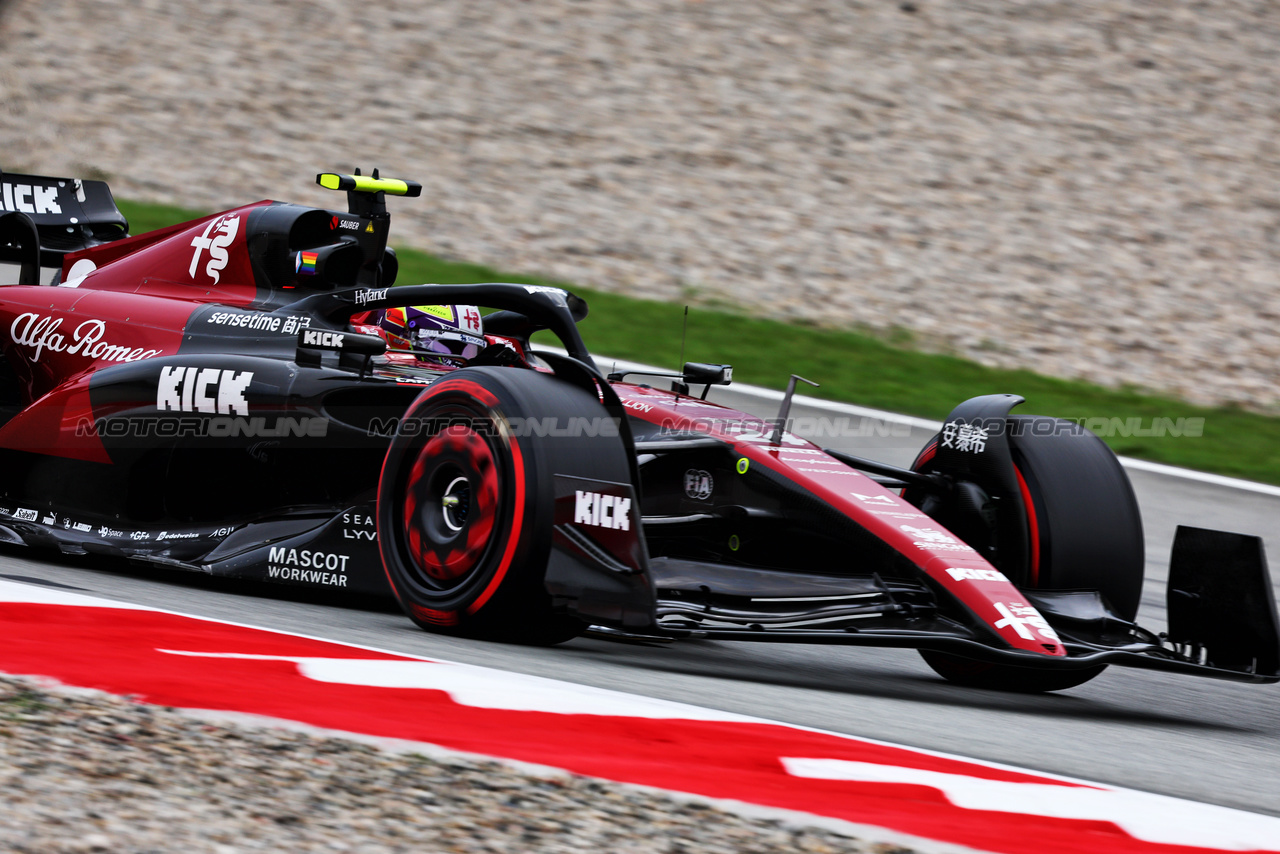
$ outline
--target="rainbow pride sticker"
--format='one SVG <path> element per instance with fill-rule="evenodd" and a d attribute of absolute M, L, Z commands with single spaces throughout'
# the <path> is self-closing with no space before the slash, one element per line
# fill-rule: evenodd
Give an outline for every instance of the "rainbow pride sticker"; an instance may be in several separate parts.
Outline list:
<path fill-rule="evenodd" d="M 318 253 L 312 252 L 300 252 L 297 256 L 295 266 L 296 273 L 303 275 L 315 275 Z"/>

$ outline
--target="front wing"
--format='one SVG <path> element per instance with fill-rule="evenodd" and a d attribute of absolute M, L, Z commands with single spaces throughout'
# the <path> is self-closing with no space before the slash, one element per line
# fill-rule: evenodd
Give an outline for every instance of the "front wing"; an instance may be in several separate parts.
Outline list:
<path fill-rule="evenodd" d="M 1104 665 L 1118 665 L 1255 683 L 1280 682 L 1280 643 L 1274 597 L 1260 538 L 1187 527 L 1177 529 L 1167 593 L 1169 609 L 1168 632 L 1156 634 L 1117 616 L 1097 591 L 1021 590 L 1033 607 L 1025 630 L 1047 626 L 1061 639 L 1066 655 L 1040 654 L 1006 644 L 979 619 L 923 581 L 821 574 L 821 566 L 810 574 L 647 556 L 639 514 L 629 529 L 601 528 L 593 518 L 574 518 L 570 511 L 582 483 L 559 484 L 557 522 L 546 588 L 561 607 L 617 636 L 668 640 L 686 638 L 851 645 L 938 650 L 981 661 L 1040 669 L 1082 670 Z M 624 499 L 634 494 L 629 485 L 592 482 L 592 492 Z"/>

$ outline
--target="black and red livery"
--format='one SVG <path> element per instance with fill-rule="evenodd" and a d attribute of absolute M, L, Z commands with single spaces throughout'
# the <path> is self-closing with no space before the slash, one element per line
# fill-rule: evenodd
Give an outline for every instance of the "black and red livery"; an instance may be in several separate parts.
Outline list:
<path fill-rule="evenodd" d="M 0 540 L 74 554 L 99 553 L 215 575 L 395 596 L 415 623 L 431 630 L 535 643 L 561 642 L 593 627 L 598 634 L 657 639 L 696 637 L 919 648 L 937 672 L 960 683 L 1016 690 L 1053 690 L 1081 683 L 1113 663 L 1253 682 L 1280 682 L 1275 606 L 1259 539 L 1192 528 L 1179 529 L 1170 570 L 1168 632 L 1158 636 L 1134 624 L 1143 580 L 1143 527 L 1124 469 L 1100 440 L 1068 421 L 1010 414 L 1022 398 L 995 394 L 961 403 L 908 471 L 823 449 L 780 428 L 689 394 L 688 385 L 728 382 L 724 366 L 685 365 L 670 391 L 601 374 L 577 331 L 586 304 L 560 289 L 511 284 L 393 286 L 398 264 L 387 244 L 386 194 L 417 195 L 417 184 L 357 175 L 321 175 L 323 185 L 348 191 L 346 212 L 263 201 L 132 238 L 104 183 L 0 173 L 0 259 L 13 265 L 18 283 L 0 289 Z M 385 355 L 385 343 L 359 323 L 383 308 L 427 304 L 485 306 L 487 348 L 465 368 L 444 372 Z M 538 352 L 529 340 L 540 329 L 554 333 L 566 352 Z"/>

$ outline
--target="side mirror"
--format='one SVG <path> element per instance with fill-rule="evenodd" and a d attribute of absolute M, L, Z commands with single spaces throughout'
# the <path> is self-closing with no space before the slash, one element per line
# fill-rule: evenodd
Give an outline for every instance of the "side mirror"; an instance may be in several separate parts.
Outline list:
<path fill-rule="evenodd" d="M 705 385 L 701 398 L 705 399 L 711 385 L 730 385 L 732 380 L 732 366 L 725 365 L 685 362 L 681 373 L 661 371 L 633 370 L 609 373 L 607 378 L 610 383 L 620 382 L 629 374 L 639 374 L 645 376 L 674 377 L 677 381 L 672 383 L 672 392 L 688 395 L 690 384 Z"/>
<path fill-rule="evenodd" d="M 323 352 L 339 352 L 339 366 L 359 368 L 362 375 L 367 368 L 369 359 L 385 352 L 387 348 L 386 341 L 379 336 L 351 332 L 303 328 L 298 335 L 296 362 L 300 365 L 318 366 Z"/>
<path fill-rule="evenodd" d="M 680 381 L 672 384 L 672 391 L 682 394 L 688 394 L 690 384 L 700 384 L 705 385 L 700 399 L 705 400 L 711 385 L 729 385 L 732 380 L 732 366 L 724 365 L 686 362 L 683 367 Z"/>
<path fill-rule="evenodd" d="M 725 365 L 686 362 L 683 367 L 682 374 L 683 383 L 691 385 L 729 385 L 732 381 L 732 366 Z"/>

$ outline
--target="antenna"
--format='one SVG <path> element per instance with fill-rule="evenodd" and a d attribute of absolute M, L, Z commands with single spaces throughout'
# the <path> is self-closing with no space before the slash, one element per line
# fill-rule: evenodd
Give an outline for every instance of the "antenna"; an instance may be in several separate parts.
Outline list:
<path fill-rule="evenodd" d="M 687 304 L 684 308 L 684 314 L 680 355 L 680 371 L 678 375 L 680 379 L 672 384 L 671 388 L 672 392 L 678 395 L 687 395 L 689 392 L 689 387 L 686 382 L 684 368 L 684 364 L 685 347 L 687 339 L 687 329 L 689 308 Z"/>
<path fill-rule="evenodd" d="M 683 371 L 685 348 L 687 337 L 687 327 L 689 310 L 689 306 L 687 304 L 684 308 L 683 322 L 682 339 L 680 354 L 679 365 Z"/>

